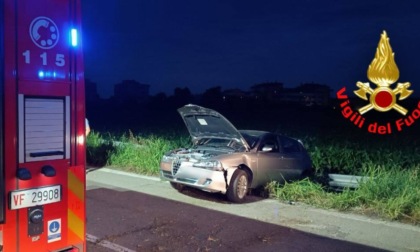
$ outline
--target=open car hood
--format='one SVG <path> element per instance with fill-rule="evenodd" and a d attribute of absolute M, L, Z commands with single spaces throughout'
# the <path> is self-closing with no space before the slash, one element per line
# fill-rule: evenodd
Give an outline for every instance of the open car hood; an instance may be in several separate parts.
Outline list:
<path fill-rule="evenodd" d="M 236 128 L 223 116 L 219 113 L 213 110 L 192 104 L 188 104 L 178 109 L 179 113 L 183 119 L 192 138 L 194 143 L 203 138 L 219 138 L 236 140 L 238 142 L 242 143 L 246 150 L 250 149 L 248 145 L 245 140 Z"/>

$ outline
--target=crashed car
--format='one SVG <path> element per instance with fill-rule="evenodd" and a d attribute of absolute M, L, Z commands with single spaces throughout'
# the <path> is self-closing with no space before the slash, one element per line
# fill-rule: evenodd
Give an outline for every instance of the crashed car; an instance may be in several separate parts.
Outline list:
<path fill-rule="evenodd" d="M 200 189 L 204 191 L 226 194 L 228 200 L 238 203 L 243 202 L 250 189 L 264 187 L 269 181 L 276 181 L 281 182 L 300 179 L 312 171 L 312 162 L 301 141 L 278 134 L 263 131 L 249 130 L 238 130 L 223 116 L 214 110 L 190 104 L 178 109 L 184 121 L 192 138 L 193 147 L 176 149 L 165 153 L 160 163 L 161 178 L 168 181 L 176 190 L 181 190 L 186 186 Z"/>

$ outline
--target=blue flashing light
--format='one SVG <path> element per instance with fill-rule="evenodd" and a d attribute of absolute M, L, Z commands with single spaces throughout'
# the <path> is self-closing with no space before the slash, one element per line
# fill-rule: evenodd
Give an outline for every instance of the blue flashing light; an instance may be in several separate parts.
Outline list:
<path fill-rule="evenodd" d="M 41 79 L 49 80 L 52 79 L 64 79 L 66 78 L 65 74 L 61 72 L 51 71 L 39 70 L 38 73 L 38 78 Z"/>
<path fill-rule="evenodd" d="M 71 44 L 74 48 L 75 47 L 78 45 L 78 36 L 77 29 L 73 28 L 72 30 L 71 28 Z"/>

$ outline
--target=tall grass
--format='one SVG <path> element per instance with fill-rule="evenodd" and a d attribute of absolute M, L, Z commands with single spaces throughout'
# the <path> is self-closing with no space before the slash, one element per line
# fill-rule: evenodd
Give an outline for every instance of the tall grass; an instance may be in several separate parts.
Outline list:
<path fill-rule="evenodd" d="M 324 186 L 311 180 L 306 179 L 292 183 L 279 184 L 278 182 L 271 182 L 267 186 L 271 196 L 280 200 L 289 202 L 293 201 L 297 201 L 323 208 L 328 208 L 346 211 L 352 211 L 369 215 L 373 215 L 392 220 L 399 220 L 415 224 L 420 224 L 420 165 L 413 169 L 407 170 L 400 170 L 396 168 L 391 170 L 386 170 L 381 167 L 373 167 L 366 171 L 368 179 L 360 183 L 358 189 L 345 189 L 341 192 L 333 192 L 329 190 Z"/>
<path fill-rule="evenodd" d="M 126 134 L 103 141 L 107 147 L 108 142 L 112 141 L 112 148 L 107 148 L 108 152 L 102 154 L 107 154 L 107 159 L 104 165 L 122 169 L 133 172 L 148 175 L 158 175 L 159 171 L 159 164 L 163 154 L 169 150 L 190 145 L 189 137 L 180 137 L 169 134 L 165 136 L 150 135 L 144 136 L 139 135 L 135 136 L 131 131 Z M 100 137 L 100 135 L 93 135 L 92 138 Z M 88 145 L 88 153 L 91 148 Z M 99 141 L 96 139 L 95 143 Z"/>
<path fill-rule="evenodd" d="M 372 170 L 370 179 L 363 183 L 357 191 L 359 195 L 364 196 L 359 198 L 360 205 L 368 206 L 377 209 L 380 215 L 385 216 L 391 219 L 407 219 L 415 222 L 420 223 L 420 165 L 418 165 L 414 168 L 409 170 L 401 170 L 396 167 L 387 171 L 378 167 Z"/>
<path fill-rule="evenodd" d="M 420 164 L 420 147 L 411 139 L 399 139 L 396 141 L 393 139 L 377 139 L 377 141 L 367 141 L 361 138 L 348 138 L 331 135 L 327 137 L 323 135 L 309 137 L 304 135 L 301 137 L 313 161 L 313 166 L 316 170 L 316 172 L 321 174 L 326 172 L 335 173 L 359 175 L 365 175 L 366 169 L 375 166 L 379 166 L 387 170 L 397 168 L 403 170 L 408 169 L 412 169 L 413 165 Z"/>
<path fill-rule="evenodd" d="M 103 166 L 107 164 L 110 155 L 114 149 L 112 136 L 109 134 L 106 136 L 94 131 L 91 131 L 87 138 L 87 163 L 92 166 Z"/>

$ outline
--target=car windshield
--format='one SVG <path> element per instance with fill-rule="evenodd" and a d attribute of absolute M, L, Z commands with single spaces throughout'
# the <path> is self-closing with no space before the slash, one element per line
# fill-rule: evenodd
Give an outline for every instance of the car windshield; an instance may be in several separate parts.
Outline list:
<path fill-rule="evenodd" d="M 258 138 L 258 137 L 253 136 L 249 135 L 243 135 L 244 138 L 246 142 L 247 142 L 251 149 L 254 147 L 257 142 Z"/>
<path fill-rule="evenodd" d="M 231 140 L 229 139 L 211 138 L 203 138 L 198 141 L 197 145 L 205 145 L 209 147 L 221 147 L 228 146 L 228 145 Z"/>
<path fill-rule="evenodd" d="M 256 131 L 240 130 L 240 132 L 242 136 L 245 140 L 251 149 L 254 148 L 260 137 L 264 132 L 260 131 Z"/>
<path fill-rule="evenodd" d="M 241 143 L 236 141 L 236 140 L 231 139 L 219 138 L 202 138 L 197 142 L 197 146 L 207 147 L 216 148 L 227 148 L 233 150 L 239 151 L 243 151 L 244 147 Z"/>
<path fill-rule="evenodd" d="M 231 139 L 217 138 L 203 138 L 198 141 L 197 145 L 204 145 L 210 147 L 228 147 L 230 142 L 232 141 Z"/>

